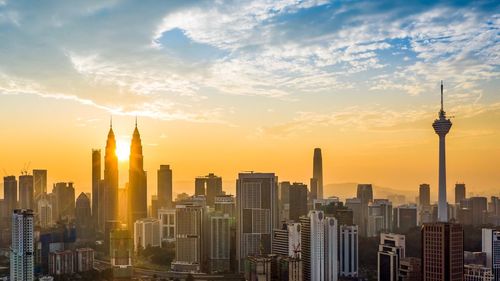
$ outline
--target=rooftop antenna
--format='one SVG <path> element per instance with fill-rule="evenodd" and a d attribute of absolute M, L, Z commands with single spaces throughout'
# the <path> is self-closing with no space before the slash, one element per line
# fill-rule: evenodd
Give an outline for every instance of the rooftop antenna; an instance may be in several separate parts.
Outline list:
<path fill-rule="evenodd" d="M 443 80 L 441 80 L 441 112 L 442 112 L 444 111 L 443 106 Z"/>
<path fill-rule="evenodd" d="M 137 114 L 135 117 L 135 126 L 137 129 Z"/>
<path fill-rule="evenodd" d="M 112 114 L 110 117 L 110 128 L 112 128 Z"/>

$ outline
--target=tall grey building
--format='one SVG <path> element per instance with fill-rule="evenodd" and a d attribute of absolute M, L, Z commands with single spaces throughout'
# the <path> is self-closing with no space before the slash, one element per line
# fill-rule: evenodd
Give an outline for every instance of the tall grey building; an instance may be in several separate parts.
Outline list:
<path fill-rule="evenodd" d="M 307 207 L 307 185 L 300 183 L 294 183 L 289 186 L 289 219 L 298 222 L 300 217 L 306 215 L 308 210 Z"/>
<path fill-rule="evenodd" d="M 301 217 L 301 256 L 303 268 L 303 281 L 320 281 L 324 280 L 325 270 L 325 228 L 324 219 L 325 219 L 323 211 L 312 210 L 305 216 Z"/>
<path fill-rule="evenodd" d="M 339 258 L 339 275 L 343 277 L 357 277 L 358 273 L 358 263 L 359 259 L 358 254 L 358 226 L 354 225 L 352 226 L 344 225 L 340 225 L 340 242 L 339 249 L 340 253 Z"/>
<path fill-rule="evenodd" d="M 10 280 L 17 281 L 31 281 L 35 280 L 34 277 L 34 217 L 32 210 L 16 209 L 12 215 L 12 235 L 10 259 Z"/>
<path fill-rule="evenodd" d="M 34 194 L 35 200 L 38 200 L 42 194 L 46 194 L 47 192 L 47 170 L 41 169 L 34 169 L 33 172 L 33 178 Z"/>
<path fill-rule="evenodd" d="M 71 220 L 75 215 L 75 190 L 72 182 L 61 182 L 53 184 L 53 192 L 55 199 L 52 205 L 53 211 L 53 220 L 57 221 L 60 219 L 67 219 Z"/>
<path fill-rule="evenodd" d="M 204 211 L 204 206 L 192 204 L 176 205 L 175 221 L 176 239 L 176 255 L 175 260 L 172 264 L 172 269 L 176 271 L 186 271 L 199 272 L 201 269 L 204 253 L 203 237 L 204 237 L 203 228 L 205 212 Z"/>
<path fill-rule="evenodd" d="M 34 198 L 33 177 L 34 176 L 25 174 L 20 176 L 19 177 L 19 207 L 22 209 L 29 209 L 33 210 L 34 208 Z"/>
<path fill-rule="evenodd" d="M 173 191 L 172 171 L 169 165 L 160 165 L 160 169 L 157 172 L 157 186 L 158 204 L 159 208 L 172 208 L 172 189 Z"/>
<path fill-rule="evenodd" d="M 4 218 L 10 223 L 7 224 L 10 224 L 11 217 L 13 213 L 13 212 L 17 207 L 17 181 L 15 176 L 8 176 L 4 177 L 4 198 L 5 214 Z"/>
<path fill-rule="evenodd" d="M 101 195 L 99 191 L 100 187 L 101 175 L 101 151 L 98 149 L 93 149 L 92 152 L 92 216 L 94 227 L 100 230 L 104 228 L 104 222 L 101 222 L 99 218 L 99 214 L 101 210 L 99 202 Z"/>
<path fill-rule="evenodd" d="M 234 217 L 232 217 L 228 214 L 224 214 L 219 212 L 213 212 L 208 217 L 208 233 L 209 237 L 208 242 L 208 252 L 209 272 L 229 272 L 231 263 L 231 231 L 234 221 Z"/>
<path fill-rule="evenodd" d="M 500 230 L 490 229 L 482 229 L 482 252 L 486 252 L 486 266 L 492 270 L 494 278 L 493 281 L 500 281 Z"/>
<path fill-rule="evenodd" d="M 91 209 L 90 204 L 90 200 L 86 194 L 82 192 L 76 200 L 75 207 L 75 218 L 77 234 L 78 238 L 83 239 L 90 239 L 92 234 L 92 230 L 93 228 L 91 224 L 92 222 Z"/>
<path fill-rule="evenodd" d="M 419 191 L 419 207 L 429 207 L 430 205 L 430 186 L 431 185 L 423 183 L 425 184 L 420 184 Z"/>
<path fill-rule="evenodd" d="M 129 161 L 129 181 L 127 197 L 128 198 L 127 205 L 128 217 L 127 215 L 128 220 L 127 224 L 130 232 L 134 229 L 134 224 L 138 219 L 147 218 L 147 175 L 143 168 L 143 161 L 144 163 L 141 137 L 137 125 L 137 121 L 136 121 L 131 143 Z"/>
<path fill-rule="evenodd" d="M 321 148 L 316 148 L 314 149 L 313 162 L 313 178 L 317 180 L 317 188 L 315 196 L 313 199 L 323 199 L 323 174 L 322 157 Z"/>
<path fill-rule="evenodd" d="M 107 138 L 104 159 L 104 176 L 103 189 L 103 210 L 98 211 L 103 213 L 103 227 L 104 233 L 106 228 L 106 221 L 116 221 L 118 218 L 118 180 L 119 182 L 118 173 L 118 159 L 116 153 L 116 141 L 114 133 L 112 128 L 112 124 L 110 122 L 110 127 Z M 108 238 L 110 233 L 105 233 L 106 238 L 107 236 Z"/>
<path fill-rule="evenodd" d="M 357 189 L 357 197 L 360 201 L 360 221 L 362 221 L 358 224 L 359 228 L 359 235 L 364 237 L 367 236 L 368 232 L 368 206 L 373 200 L 373 192 L 372 185 L 370 184 L 358 184 Z"/>
<path fill-rule="evenodd" d="M 216 196 L 222 195 L 222 178 L 210 172 L 207 176 L 199 177 L 195 178 L 195 195 L 205 195 L 207 199 L 207 205 L 213 208 L 214 204 L 214 200 Z"/>
<path fill-rule="evenodd" d="M 277 178 L 274 173 L 252 173 L 240 173 L 236 183 L 237 212 L 236 216 L 237 223 L 236 254 L 238 262 L 238 268 L 241 273 L 244 268 L 244 262 L 247 257 L 251 255 L 256 255 L 260 253 L 265 254 L 271 253 L 272 245 L 273 229 L 278 226 L 278 205 Z"/>
<path fill-rule="evenodd" d="M 460 200 L 466 199 L 466 187 L 464 183 L 458 183 L 456 184 L 455 185 L 455 204 L 458 204 L 462 201 Z"/>

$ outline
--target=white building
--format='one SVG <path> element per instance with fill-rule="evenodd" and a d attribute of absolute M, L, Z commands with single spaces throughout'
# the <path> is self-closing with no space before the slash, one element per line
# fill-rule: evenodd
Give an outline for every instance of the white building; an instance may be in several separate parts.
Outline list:
<path fill-rule="evenodd" d="M 303 272 L 304 280 L 317 281 L 324 281 L 325 273 L 325 228 L 324 221 L 325 219 L 323 211 L 311 210 L 307 216 L 301 218 L 301 224 L 302 228 L 301 239 Z"/>
<path fill-rule="evenodd" d="M 10 259 L 10 280 L 15 281 L 30 281 L 34 280 L 34 238 L 33 234 L 34 230 L 34 216 L 32 210 L 20 209 L 15 209 L 12 218 L 12 237 Z"/>
<path fill-rule="evenodd" d="M 405 237 L 404 235 L 388 233 L 380 233 L 380 242 L 378 254 L 378 281 L 395 281 L 399 280 L 398 277 L 400 260 L 405 257 Z"/>
<path fill-rule="evenodd" d="M 464 268 L 464 281 L 494 281 L 494 279 L 491 268 L 488 268 L 481 265 L 476 264 L 473 264 L 469 265 L 465 265 Z"/>
<path fill-rule="evenodd" d="M 340 268 L 339 275 L 345 277 L 357 277 L 358 273 L 358 225 L 347 226 L 349 225 L 341 225 L 340 228 L 340 259 L 339 257 Z"/>
<path fill-rule="evenodd" d="M 231 227 L 235 219 L 228 214 L 223 214 L 218 212 L 210 215 L 209 220 L 209 268 L 209 272 L 229 272 L 230 268 Z"/>
<path fill-rule="evenodd" d="M 338 279 L 338 232 L 338 225 L 337 220 L 333 217 L 326 217 L 324 221 L 324 225 L 325 229 L 324 233 L 325 247 L 325 264 L 324 268 L 325 272 L 325 281 L 337 281 Z"/>
<path fill-rule="evenodd" d="M 281 228 L 274 230 L 273 240 L 272 247 L 272 253 L 285 257 L 294 257 L 301 258 L 301 227 L 300 223 L 289 222 L 283 224 Z"/>
<path fill-rule="evenodd" d="M 144 250 L 147 246 L 154 247 L 158 247 L 161 245 L 160 236 L 160 223 L 159 219 L 149 218 L 138 219 L 134 224 L 134 246 L 137 252 L 140 246 Z"/>
<path fill-rule="evenodd" d="M 158 217 L 160 221 L 160 236 L 162 241 L 172 242 L 175 241 L 175 209 L 160 208 L 158 211 Z"/>
<path fill-rule="evenodd" d="M 485 252 L 487 257 L 486 266 L 492 269 L 493 276 L 495 281 L 500 281 L 500 230 L 488 229 L 482 229 L 482 252 Z"/>

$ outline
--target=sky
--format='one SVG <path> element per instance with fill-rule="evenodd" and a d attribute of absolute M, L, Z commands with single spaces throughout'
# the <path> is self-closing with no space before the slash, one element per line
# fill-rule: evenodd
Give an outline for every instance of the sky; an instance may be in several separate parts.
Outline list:
<path fill-rule="evenodd" d="M 437 198 L 438 140 L 431 126 L 439 110 L 440 80 L 444 80 L 445 110 L 452 117 L 453 126 L 447 138 L 448 189 L 451 194 L 455 182 L 466 182 L 469 194 L 500 194 L 500 1 L 344 1 L 303 0 L 203 1 L 46 1 L 0 0 L 0 164 L 3 174 L 19 175 L 22 169 L 48 168 L 49 184 L 60 181 L 73 181 L 78 191 L 91 191 L 91 149 L 104 148 L 111 115 L 119 147 L 129 146 L 136 115 L 144 148 L 145 169 L 148 173 L 148 194 L 156 194 L 156 172 L 160 164 L 171 164 L 174 177 L 174 193 L 194 192 L 194 178 L 212 172 L 223 177 L 224 189 L 234 194 L 236 175 L 242 171 L 275 172 L 280 180 L 307 182 L 312 175 L 313 148 L 323 148 L 324 183 L 364 182 L 399 190 L 404 194 L 415 193 L 420 183 L 430 183 L 432 197 Z M 120 187 L 128 181 L 128 162 L 120 161 Z M 335 190 L 325 189 L 325 195 L 335 195 Z"/>

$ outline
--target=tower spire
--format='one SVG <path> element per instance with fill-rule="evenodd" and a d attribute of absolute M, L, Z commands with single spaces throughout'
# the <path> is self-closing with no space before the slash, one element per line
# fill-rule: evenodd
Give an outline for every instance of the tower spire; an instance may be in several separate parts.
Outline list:
<path fill-rule="evenodd" d="M 135 117 L 135 126 L 137 129 L 137 114 Z"/>
<path fill-rule="evenodd" d="M 443 103 L 443 80 L 441 80 L 441 112 L 445 111 L 444 110 Z"/>
<path fill-rule="evenodd" d="M 112 129 L 112 114 L 110 117 L 110 129 Z"/>

